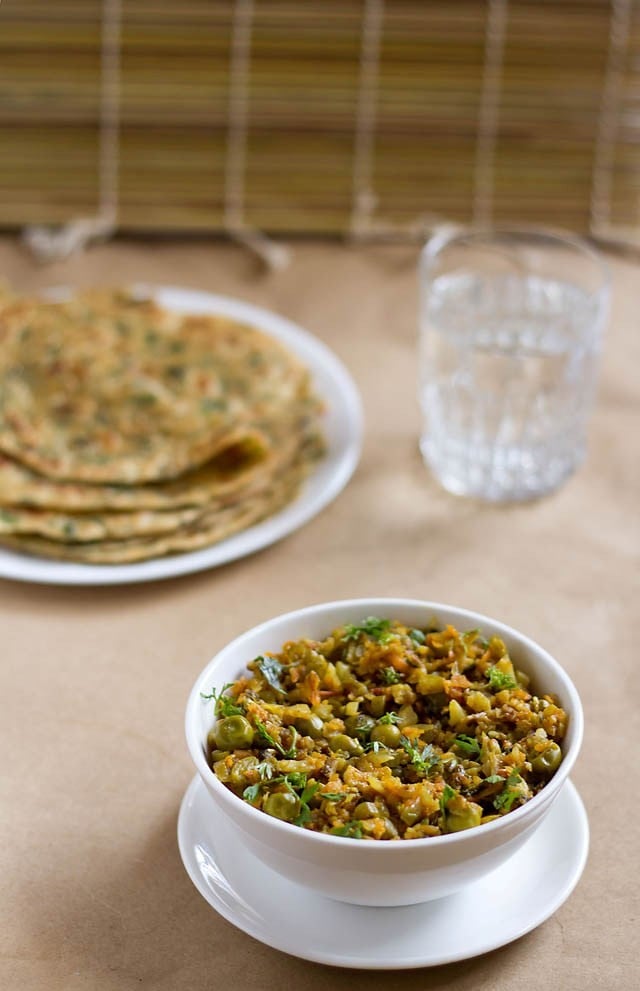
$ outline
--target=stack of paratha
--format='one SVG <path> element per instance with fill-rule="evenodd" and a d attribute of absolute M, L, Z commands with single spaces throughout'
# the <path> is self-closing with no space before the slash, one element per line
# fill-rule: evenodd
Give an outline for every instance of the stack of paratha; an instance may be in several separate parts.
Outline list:
<path fill-rule="evenodd" d="M 272 514 L 294 498 L 304 477 L 323 452 L 320 403 L 311 390 L 308 370 L 279 343 L 255 329 L 220 316 L 179 314 L 127 293 L 95 291 L 60 302 L 4 297 L 0 306 L 0 542 L 42 556 L 92 563 L 123 563 L 200 548 L 216 542 Z"/>

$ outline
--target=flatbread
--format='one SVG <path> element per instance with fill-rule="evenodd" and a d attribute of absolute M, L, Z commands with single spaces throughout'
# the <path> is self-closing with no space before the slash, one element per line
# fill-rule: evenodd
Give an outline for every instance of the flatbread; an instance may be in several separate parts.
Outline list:
<path fill-rule="evenodd" d="M 0 506 L 38 508 L 72 512 L 84 512 L 100 510 L 173 509 L 204 505 L 213 501 L 232 497 L 245 488 L 256 475 L 264 474 L 275 455 L 258 433 L 245 435 L 237 444 L 231 444 L 205 465 L 174 480 L 136 486 L 115 486 L 49 479 L 5 455 L 0 454 Z"/>
<path fill-rule="evenodd" d="M 52 540 L 70 543 L 120 539 L 127 539 L 133 536 L 154 535 L 173 531 L 186 524 L 195 521 L 202 512 L 200 508 L 162 511 L 148 510 L 139 510 L 131 512 L 106 512 L 98 514 L 79 514 L 57 513 L 53 511 L 15 507 L 11 508 L 0 508 L 0 540 L 4 534 L 20 534 L 39 535 Z"/>
<path fill-rule="evenodd" d="M 275 418 L 308 391 L 308 374 L 302 365 L 277 342 L 258 331 L 223 317 L 180 315 L 122 292 L 84 294 L 63 302 L 21 300 L 0 309 L 0 451 L 49 478 L 100 483 L 132 484 L 176 477 L 207 462 L 234 439 L 239 441 L 262 418 Z"/>
<path fill-rule="evenodd" d="M 79 512 L 117 510 L 121 511 L 147 509 L 163 510 L 202 506 L 217 502 L 229 502 L 250 491 L 268 475 L 277 470 L 279 464 L 287 460 L 309 430 L 317 432 L 320 412 L 317 400 L 308 396 L 289 411 L 286 417 L 276 422 L 262 422 L 260 430 L 243 435 L 241 439 L 229 445 L 208 463 L 174 480 L 133 486 L 105 485 L 49 479 L 8 456 L 0 454 L 0 508 L 24 507 L 47 509 L 72 513 Z"/>
<path fill-rule="evenodd" d="M 70 513 L 48 509 L 0 505 L 0 542 L 4 535 L 36 535 L 52 541 L 74 544 L 102 541 L 119 541 L 173 532 L 200 521 L 205 513 L 208 521 L 212 521 L 216 513 L 223 519 L 227 518 L 226 509 L 250 503 L 272 492 L 275 486 L 286 484 L 288 478 L 297 478 L 298 468 L 291 465 L 292 458 L 298 463 L 311 464 L 325 452 L 321 436 L 315 430 L 299 435 L 283 448 L 279 459 L 273 454 L 261 471 L 248 476 L 243 486 L 234 493 L 226 492 L 222 498 L 208 500 L 203 505 L 181 509 L 81 512 Z"/>
<path fill-rule="evenodd" d="M 118 540 L 79 544 L 68 544 L 36 536 L 0 535 L 0 542 L 15 549 L 44 557 L 90 564 L 122 564 L 200 549 L 218 542 L 260 521 L 276 512 L 293 500 L 316 458 L 306 453 L 298 462 L 266 491 L 236 505 L 204 513 L 193 523 L 168 534 L 128 540 Z"/>
<path fill-rule="evenodd" d="M 0 294 L 0 543 L 44 557 L 97 564 L 127 563 L 209 546 L 269 516 L 294 498 L 307 474 L 326 449 L 320 426 L 322 405 L 311 389 L 309 372 L 277 342 L 254 329 L 222 317 L 179 315 L 124 292 L 90 292 L 60 302 L 27 300 Z"/>

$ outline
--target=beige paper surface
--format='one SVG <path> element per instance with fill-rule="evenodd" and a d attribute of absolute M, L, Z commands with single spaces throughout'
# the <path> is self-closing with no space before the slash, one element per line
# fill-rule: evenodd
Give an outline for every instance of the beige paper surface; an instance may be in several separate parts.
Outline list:
<path fill-rule="evenodd" d="M 302 987 L 307 991 L 398 991 L 402 988 L 504 991 L 620 989 L 637 985 L 640 694 L 638 609 L 639 395 L 638 264 L 613 258 L 614 304 L 588 461 L 560 492 L 536 504 L 500 508 L 459 500 L 438 489 L 417 454 L 415 249 L 404 247 L 350 248 L 334 244 L 297 245 L 289 270 L 265 276 L 240 249 L 230 246 L 123 243 L 97 247 L 80 257 L 46 268 L 37 268 L 14 242 L 0 244 L 0 272 L 21 291 L 58 284 L 140 281 L 181 284 L 245 298 L 295 319 L 333 347 L 349 366 L 363 394 L 367 431 L 362 463 L 347 490 L 313 522 L 269 550 L 227 567 L 176 580 L 132 587 L 69 589 L 0 582 L 0 736 L 3 766 L 0 776 L 0 987 L 20 991 L 271 989 Z M 543 927 L 500 951 L 465 963 L 409 974 L 349 972 L 307 963 L 264 947 L 216 916 L 193 887 L 180 863 L 175 836 L 178 803 L 193 774 L 183 737 L 183 709 L 194 678 L 215 651 L 234 635 L 272 615 L 321 600 L 372 594 L 422 597 L 467 606 L 517 626 L 553 651 L 571 674 L 583 697 L 587 725 L 584 747 L 573 777 L 589 812 L 593 846 L 583 879 L 567 903 Z"/>

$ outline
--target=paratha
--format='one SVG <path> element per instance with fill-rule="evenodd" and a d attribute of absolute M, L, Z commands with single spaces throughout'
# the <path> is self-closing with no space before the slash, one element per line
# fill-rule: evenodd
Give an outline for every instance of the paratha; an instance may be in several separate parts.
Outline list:
<path fill-rule="evenodd" d="M 303 443 L 307 430 L 318 432 L 319 405 L 315 398 L 307 397 L 288 412 L 287 416 L 276 422 L 261 422 L 260 429 L 243 435 L 237 442 L 231 443 L 213 459 L 201 467 L 172 480 L 134 486 L 97 484 L 51 479 L 0 453 L 0 507 L 27 507 L 69 512 L 152 509 L 165 510 L 207 505 L 213 502 L 227 502 L 249 491 L 265 477 L 277 470 L 279 464 L 290 458 L 295 445 Z"/>
<path fill-rule="evenodd" d="M 0 450 L 49 478 L 100 483 L 132 484 L 176 477 L 204 463 L 260 418 L 276 416 L 308 391 L 308 374 L 302 365 L 277 342 L 258 331 L 224 317 L 181 315 L 123 293 L 92 293 L 62 302 L 21 300 L 0 309 Z"/>
<path fill-rule="evenodd" d="M 171 532 L 188 523 L 194 522 L 203 511 L 199 507 L 176 510 L 140 510 L 120 512 L 84 513 L 77 514 L 61 513 L 49 510 L 14 507 L 8 508 L 0 507 L 0 542 L 5 534 L 38 535 L 57 542 L 74 543 L 92 542 Z"/>
<path fill-rule="evenodd" d="M 325 449 L 320 425 L 322 406 L 312 389 L 308 370 L 278 342 L 253 328 L 224 317 L 183 315 L 162 309 L 151 301 L 116 291 L 89 292 L 58 302 L 0 297 L 0 543 L 44 557 L 97 564 L 128 563 L 209 546 L 265 518 L 294 499 L 304 479 Z"/>
<path fill-rule="evenodd" d="M 174 509 L 205 505 L 213 501 L 232 497 L 246 487 L 256 475 L 263 474 L 275 457 L 275 452 L 267 446 L 259 433 L 244 435 L 238 443 L 229 445 L 210 462 L 174 480 L 133 486 L 97 484 L 49 479 L 5 455 L 0 454 L 0 506 L 50 509 L 58 511 L 81 512 L 101 510 Z"/>
<path fill-rule="evenodd" d="M 196 550 L 218 542 L 254 524 L 278 511 L 294 498 L 313 461 L 303 460 L 266 491 L 235 505 L 202 513 L 195 522 L 167 534 L 127 540 L 109 540 L 80 544 L 64 543 L 37 536 L 1 535 L 1 542 L 12 548 L 44 557 L 90 564 L 124 564 L 167 555 Z"/>
<path fill-rule="evenodd" d="M 311 464 L 324 453 L 324 443 L 316 431 L 298 436 L 282 449 L 278 458 L 274 453 L 261 472 L 248 475 L 242 487 L 234 492 L 223 492 L 217 499 L 210 497 L 200 505 L 177 509 L 112 510 L 88 512 L 63 512 L 51 509 L 0 505 L 0 543 L 6 535 L 43 537 L 50 541 L 67 543 L 71 545 L 101 541 L 124 541 L 151 535 L 166 534 L 197 523 L 205 516 L 209 522 L 216 513 L 221 514 L 227 509 L 240 507 L 270 494 L 276 486 L 281 486 L 291 474 L 292 479 L 297 478 L 298 468 L 292 470 L 291 462 Z"/>

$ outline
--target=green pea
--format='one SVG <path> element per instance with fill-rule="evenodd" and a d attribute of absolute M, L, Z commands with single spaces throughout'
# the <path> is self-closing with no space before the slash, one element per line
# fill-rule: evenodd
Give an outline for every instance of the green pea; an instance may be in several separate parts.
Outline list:
<path fill-rule="evenodd" d="M 213 731 L 215 742 L 218 748 L 223 750 L 246 749 L 252 745 L 254 737 L 254 730 L 250 723 L 244 716 L 234 715 L 217 721 Z"/>
<path fill-rule="evenodd" d="M 449 803 L 444 814 L 444 820 L 446 832 L 456 832 L 471 828 L 480 824 L 483 814 L 481 806 L 475 803 L 467 801 L 458 796 L 458 797 Z"/>
<path fill-rule="evenodd" d="M 268 814 L 281 820 L 290 822 L 296 819 L 300 812 L 300 801 L 295 795 L 290 792 L 276 792 L 269 795 L 266 799 L 264 805 L 264 811 Z"/>
<path fill-rule="evenodd" d="M 398 726 L 391 724 L 386 724 L 377 724 L 371 731 L 370 737 L 373 742 L 377 742 L 387 747 L 392 748 L 399 746 L 402 735 L 402 733 Z"/>
<path fill-rule="evenodd" d="M 360 743 L 356 740 L 342 733 L 330 735 L 327 740 L 330 750 L 334 752 L 339 751 L 343 751 L 352 756 L 358 756 L 363 755 L 364 751 Z"/>
<path fill-rule="evenodd" d="M 532 759 L 531 764 L 533 772 L 539 774 L 549 775 L 555 772 L 559 766 L 562 760 L 562 752 L 560 746 L 554 742 L 550 742 L 545 750 Z"/>
<path fill-rule="evenodd" d="M 352 737 L 354 737 L 361 741 L 367 740 L 372 729 L 377 724 L 372 717 L 365 714 L 358 714 L 354 716 L 350 716 L 345 719 L 345 727 L 348 734 Z"/>
<path fill-rule="evenodd" d="M 358 804 L 354 810 L 353 815 L 355 819 L 363 820 L 379 816 L 379 812 L 374 802 L 363 801 Z"/>
<path fill-rule="evenodd" d="M 317 739 L 322 735 L 323 726 L 323 722 L 320 716 L 313 713 L 307 717 L 302 717 L 295 720 L 295 726 L 300 734 Z"/>

